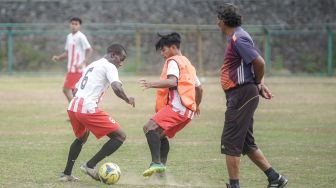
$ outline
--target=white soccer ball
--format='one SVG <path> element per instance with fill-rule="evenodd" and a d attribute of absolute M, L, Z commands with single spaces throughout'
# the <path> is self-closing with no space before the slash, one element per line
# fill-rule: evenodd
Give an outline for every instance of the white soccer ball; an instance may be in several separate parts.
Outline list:
<path fill-rule="evenodd" d="M 118 165 L 114 163 L 110 162 L 102 164 L 98 170 L 98 174 L 101 181 L 102 182 L 106 184 L 111 185 L 117 183 L 120 178 L 121 172 L 121 171 Z"/>

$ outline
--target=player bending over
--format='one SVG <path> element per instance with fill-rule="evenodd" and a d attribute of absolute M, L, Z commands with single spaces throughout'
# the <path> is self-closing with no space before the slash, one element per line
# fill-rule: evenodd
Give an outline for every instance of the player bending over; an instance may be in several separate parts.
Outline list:
<path fill-rule="evenodd" d="M 165 63 L 162 70 L 160 80 L 151 82 L 145 80 L 141 80 L 142 87 L 147 88 L 157 88 L 156 103 L 156 112 L 144 126 L 143 128 L 150 150 L 152 158 L 152 161 L 148 169 L 143 172 L 143 176 L 148 177 L 155 173 L 163 173 L 166 169 L 166 165 L 169 148 L 169 142 L 167 137 L 172 138 L 175 134 L 186 126 L 192 119 L 195 113 L 199 116 L 200 110 L 199 106 L 202 99 L 202 91 L 201 84 L 196 75 L 195 69 L 188 59 L 181 54 L 180 48 L 181 38 L 179 34 L 175 32 L 167 35 L 159 35 L 160 39 L 156 44 L 156 50 L 161 50 L 161 54 L 165 59 Z"/>
<path fill-rule="evenodd" d="M 116 95 L 130 105 L 135 106 L 135 102 L 133 97 L 127 97 L 122 88 L 122 84 L 119 78 L 117 69 L 121 66 L 126 57 L 126 51 L 122 45 L 118 44 L 114 44 L 108 47 L 105 57 L 90 64 L 85 70 L 77 85 L 77 91 L 74 98 L 71 101 L 68 108 L 68 113 L 73 130 L 76 138 L 71 145 L 65 170 L 60 174 L 60 181 L 75 181 L 79 179 L 71 175 L 72 169 L 76 159 L 80 153 L 82 146 L 86 141 L 91 131 L 96 137 L 98 139 L 104 136 L 108 136 L 110 140 L 106 142 L 100 150 L 88 161 L 80 167 L 83 172 L 96 180 L 99 180 L 98 174 L 96 168 L 95 169 L 96 164 L 117 150 L 123 143 L 126 137 L 125 133 L 121 129 L 118 123 L 102 110 L 98 108 L 97 104 L 99 103 L 103 95 L 110 85 Z"/>

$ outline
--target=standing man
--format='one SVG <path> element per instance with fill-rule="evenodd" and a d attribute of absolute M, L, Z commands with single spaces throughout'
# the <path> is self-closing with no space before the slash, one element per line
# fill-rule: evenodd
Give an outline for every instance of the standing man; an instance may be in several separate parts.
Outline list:
<path fill-rule="evenodd" d="M 241 15 L 239 13 L 237 7 L 231 4 L 227 4 L 224 6 L 220 6 L 217 11 L 218 15 L 218 25 L 221 30 L 227 37 L 227 45 L 224 58 L 224 63 L 221 69 L 221 86 L 225 92 L 227 103 L 227 109 L 225 113 L 225 121 L 221 141 L 221 153 L 226 155 L 226 164 L 230 180 L 230 184 L 226 184 L 228 188 L 239 188 L 239 172 L 240 158 L 241 154 L 246 155 L 266 174 L 269 183 L 268 188 L 282 188 L 286 186 L 288 180 L 272 168 L 270 164 L 264 156 L 262 152 L 255 143 L 253 133 L 253 116 L 259 102 L 259 95 L 264 98 L 270 100 L 273 96 L 264 83 L 264 60 L 258 53 L 254 47 L 253 41 L 249 34 L 240 27 L 242 23 Z"/>
<path fill-rule="evenodd" d="M 83 33 L 79 31 L 82 23 L 81 19 L 77 17 L 73 17 L 70 21 L 70 25 L 71 33 L 67 35 L 66 43 L 65 46 L 65 50 L 62 54 L 53 56 L 52 59 L 54 62 L 58 62 L 68 58 L 68 64 L 67 68 L 68 72 L 65 79 L 63 87 L 63 92 L 69 103 L 73 97 L 73 92 L 75 85 L 81 77 L 82 73 L 88 62 L 92 54 L 92 49 L 86 37 Z"/>
<path fill-rule="evenodd" d="M 165 63 L 162 70 L 160 80 L 151 82 L 144 80 L 141 81 L 141 85 L 146 89 L 151 88 L 157 88 L 156 103 L 156 112 L 144 126 L 143 129 L 150 149 L 152 160 L 149 168 L 143 172 L 143 177 L 150 177 L 152 174 L 165 172 L 168 153 L 169 151 L 169 142 L 167 138 L 172 138 L 175 134 L 186 126 L 192 119 L 195 113 L 199 116 L 200 110 L 199 106 L 202 99 L 202 88 L 199 79 L 197 78 L 195 69 L 188 59 L 184 56 L 182 54 L 180 50 L 181 36 L 177 33 L 174 32 L 167 35 L 159 35 L 160 39 L 156 44 L 156 50 L 161 50 L 161 54 L 165 59 Z"/>
<path fill-rule="evenodd" d="M 75 96 L 71 101 L 68 108 L 68 113 L 73 130 L 76 138 L 71 145 L 65 170 L 60 175 L 60 181 L 75 181 L 79 179 L 71 175 L 72 170 L 74 163 L 81 151 L 83 145 L 86 141 L 91 131 L 96 137 L 98 139 L 104 136 L 108 136 L 110 138 L 96 154 L 88 161 L 80 167 L 83 172 L 98 181 L 99 179 L 96 168 L 95 169 L 96 164 L 117 150 L 123 143 L 126 138 L 125 134 L 121 129 L 118 123 L 106 113 L 100 109 L 99 109 L 97 104 L 101 101 L 103 95 L 110 85 L 117 96 L 132 106 L 135 107 L 134 97 L 127 97 L 122 88 L 122 83 L 119 79 L 117 68 L 121 66 L 126 57 L 126 51 L 122 45 L 118 44 L 112 44 L 107 50 L 105 57 L 90 64 L 85 70 L 83 75 L 78 82 L 77 89 Z"/>

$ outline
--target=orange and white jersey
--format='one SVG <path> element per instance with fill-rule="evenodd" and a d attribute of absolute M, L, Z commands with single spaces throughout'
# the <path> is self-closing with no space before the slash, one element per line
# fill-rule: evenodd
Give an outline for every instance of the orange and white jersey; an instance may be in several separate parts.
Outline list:
<path fill-rule="evenodd" d="M 169 94 L 168 103 L 169 104 L 172 106 L 174 111 L 179 113 L 183 116 L 186 112 L 187 108 L 182 104 L 181 99 L 178 93 L 177 89 L 171 89 L 173 90 L 169 90 Z M 175 60 L 171 60 L 168 62 L 167 75 L 172 75 L 178 78 L 179 78 L 180 72 L 179 74 L 179 69 L 176 61 Z M 195 86 L 198 87 L 202 84 L 201 83 L 196 75 L 195 82 Z M 193 118 L 193 114 L 192 111 L 188 111 L 188 117 L 192 119 Z"/>
<path fill-rule="evenodd" d="M 66 43 L 65 46 L 65 50 L 68 51 L 68 72 L 72 72 L 73 73 L 78 72 L 82 72 L 82 70 L 79 70 L 78 65 L 82 64 L 85 58 L 85 53 L 86 49 L 91 48 L 91 46 L 88 41 L 86 37 L 82 32 L 79 31 L 74 34 L 71 33 L 67 35 Z"/>
<path fill-rule="evenodd" d="M 121 82 L 118 75 L 118 71 L 115 65 L 111 63 L 106 59 L 102 58 L 92 63 L 87 67 L 85 69 L 82 75 L 76 86 L 77 90 L 75 97 L 71 101 L 68 108 L 69 111 L 84 113 L 93 113 L 97 112 L 98 108 L 98 104 L 101 100 L 105 92 L 109 87 L 111 83 L 116 82 Z"/>

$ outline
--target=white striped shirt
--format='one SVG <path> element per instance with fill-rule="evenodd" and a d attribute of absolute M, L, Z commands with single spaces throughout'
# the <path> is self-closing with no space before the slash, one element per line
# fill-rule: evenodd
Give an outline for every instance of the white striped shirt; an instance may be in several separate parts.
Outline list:
<path fill-rule="evenodd" d="M 115 65 L 109 62 L 104 58 L 101 59 L 90 64 L 85 70 L 81 78 L 78 82 L 76 87 L 77 91 L 76 95 L 71 101 L 69 105 L 68 110 L 75 112 L 86 113 L 93 113 L 97 112 L 98 108 L 98 104 L 101 100 L 106 90 L 109 88 L 110 84 L 116 81 L 121 83 L 120 79 L 119 81 L 118 71 Z"/>
<path fill-rule="evenodd" d="M 77 67 L 85 61 L 86 49 L 92 48 L 88 41 L 86 37 L 82 32 L 78 31 L 74 34 L 71 33 L 67 35 L 67 37 L 65 46 L 65 50 L 69 51 L 68 52 L 68 66 L 67 64 L 68 72 L 74 73 L 81 72 L 84 70 L 81 70 Z"/>

